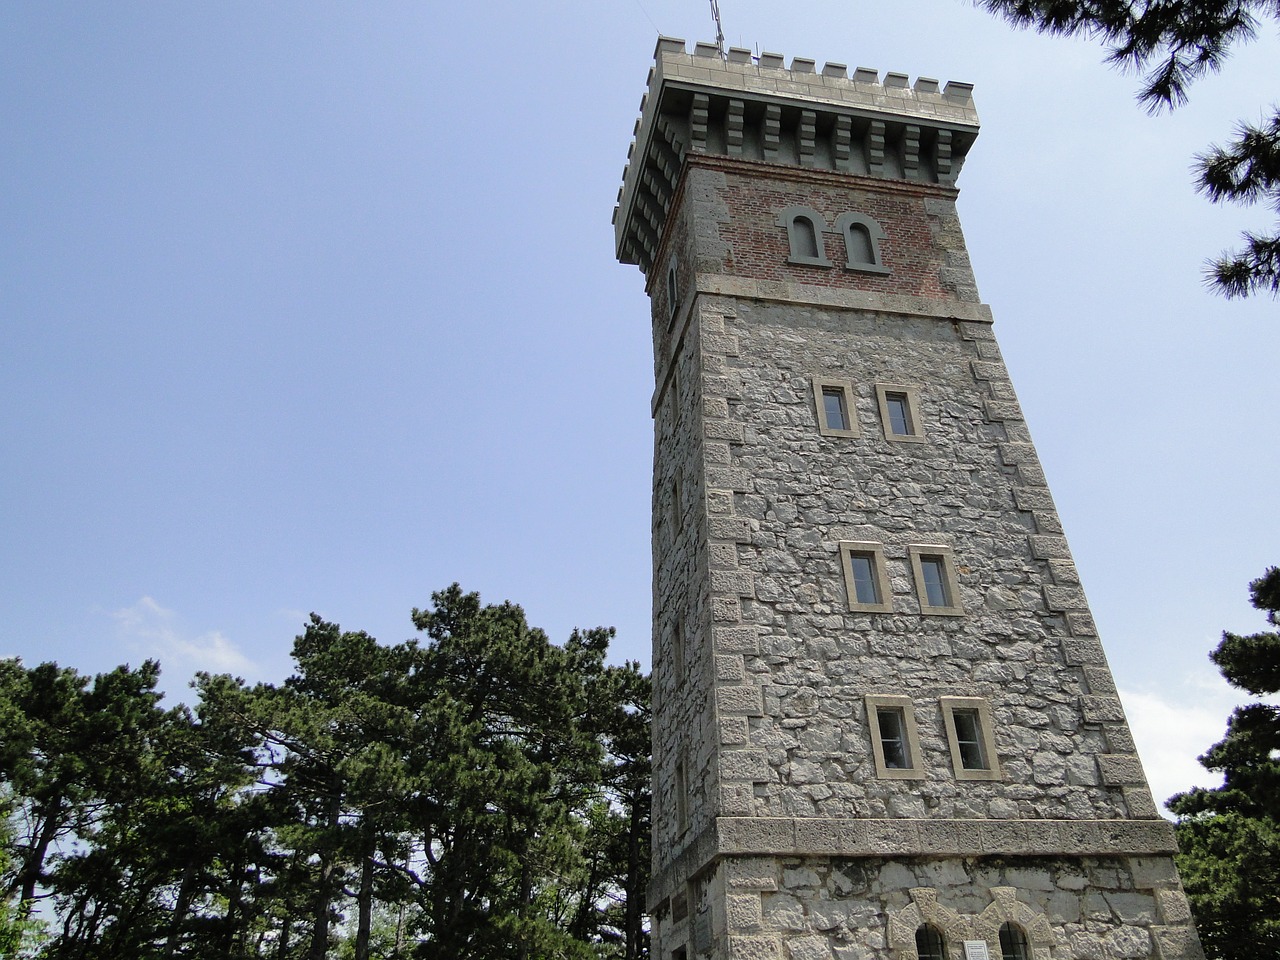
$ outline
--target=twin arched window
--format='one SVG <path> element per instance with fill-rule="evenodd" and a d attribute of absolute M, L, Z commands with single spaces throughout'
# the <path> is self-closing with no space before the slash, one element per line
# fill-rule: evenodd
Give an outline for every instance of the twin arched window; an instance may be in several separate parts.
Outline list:
<path fill-rule="evenodd" d="M 946 941 L 941 931 L 934 924 L 926 923 L 917 928 L 915 938 L 918 960 L 947 960 Z M 1001 951 L 1001 960 L 1031 960 L 1026 934 L 1020 926 L 1011 922 L 1006 922 L 999 929 L 999 940 Z"/>
<path fill-rule="evenodd" d="M 824 234 L 829 231 L 826 221 L 817 211 L 805 206 L 791 206 L 780 212 L 777 223 L 787 229 L 789 248 L 789 262 L 797 264 L 828 267 L 833 265 L 825 254 Z M 840 215 L 835 228 L 844 238 L 847 257 L 845 270 L 884 274 L 890 270 L 883 264 L 880 245 L 886 234 L 875 220 L 861 214 L 850 212 Z"/>

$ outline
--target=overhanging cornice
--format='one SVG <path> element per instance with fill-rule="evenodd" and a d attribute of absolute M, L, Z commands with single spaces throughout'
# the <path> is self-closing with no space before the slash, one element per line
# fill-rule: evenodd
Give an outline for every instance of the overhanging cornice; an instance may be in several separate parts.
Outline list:
<path fill-rule="evenodd" d="M 699 43 L 689 55 L 682 40 L 659 38 L 614 214 L 617 258 L 648 271 L 656 255 L 685 158 L 690 152 L 722 155 L 881 178 L 953 185 L 979 127 L 970 84 L 950 82 L 944 87 L 923 76 L 910 85 L 907 75 L 858 68 L 850 75 L 845 64 L 828 63 L 818 72 L 814 61 L 795 57 L 788 69 L 780 55 L 765 53 L 756 58 L 749 51 L 733 47 L 725 60 L 714 45 Z"/>

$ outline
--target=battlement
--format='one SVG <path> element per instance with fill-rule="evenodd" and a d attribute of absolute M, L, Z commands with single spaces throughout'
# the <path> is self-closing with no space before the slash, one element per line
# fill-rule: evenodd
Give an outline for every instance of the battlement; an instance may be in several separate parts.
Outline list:
<path fill-rule="evenodd" d="M 788 68 L 782 55 L 766 52 L 756 58 L 744 48 L 731 48 L 725 61 L 714 44 L 697 42 L 691 55 L 683 40 L 661 37 L 658 41 L 614 213 L 616 249 L 621 262 L 638 264 L 646 274 L 656 255 L 669 205 L 688 153 L 704 153 L 870 176 L 952 185 L 979 129 L 971 84 L 920 77 L 912 84 L 906 74 L 857 67 L 851 74 L 845 64 L 827 62 L 819 71 L 816 61 L 795 56 Z"/>

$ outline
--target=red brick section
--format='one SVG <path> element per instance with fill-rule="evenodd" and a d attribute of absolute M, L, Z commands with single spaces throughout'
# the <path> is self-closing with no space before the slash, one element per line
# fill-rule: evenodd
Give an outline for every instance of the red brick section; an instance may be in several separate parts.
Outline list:
<path fill-rule="evenodd" d="M 757 161 L 689 154 L 671 210 L 673 214 L 680 209 L 691 168 L 698 167 L 723 172 L 727 182 L 720 195 L 730 211 L 730 222 L 718 225 L 720 238 L 731 246 L 721 272 L 753 279 L 785 281 L 866 291 L 914 295 L 935 299 L 955 299 L 954 292 L 943 285 L 940 272 L 946 263 L 946 251 L 937 241 L 925 205 L 927 199 L 954 201 L 959 192 L 954 187 L 799 168 Z M 837 218 L 848 211 L 875 218 L 887 235 L 880 248 L 883 262 L 892 272 L 887 276 L 845 270 L 846 254 L 843 238 L 833 230 Z M 810 206 L 826 219 L 829 231 L 823 237 L 832 268 L 790 264 L 786 229 L 777 222 L 779 211 L 794 205 Z"/>

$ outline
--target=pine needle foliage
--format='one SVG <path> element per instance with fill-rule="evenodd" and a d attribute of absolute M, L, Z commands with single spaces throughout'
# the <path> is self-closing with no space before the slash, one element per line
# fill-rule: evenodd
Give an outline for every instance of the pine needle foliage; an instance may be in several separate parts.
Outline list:
<path fill-rule="evenodd" d="M 1237 708 L 1229 718 L 1226 735 L 1199 759 L 1207 769 L 1223 774 L 1224 784 L 1216 789 L 1197 788 L 1169 799 L 1168 806 L 1179 818 L 1177 830 L 1181 850 L 1178 862 L 1207 955 L 1212 960 L 1244 960 L 1248 958 L 1280 956 L 1280 706 L 1260 701 Z M 1280 694 L 1280 632 L 1273 630 L 1242 636 L 1227 632 L 1211 657 L 1232 685 L 1257 697 Z M 1266 613 L 1267 624 L 1280 627 L 1280 569 L 1273 567 L 1249 586 L 1253 605 Z"/>
<path fill-rule="evenodd" d="M 1280 22 L 1280 0 L 987 0 L 975 0 L 976 5 L 1018 26 L 1051 34 L 1084 37 L 1101 42 L 1107 50 L 1106 62 L 1141 75 L 1138 102 L 1152 114 L 1187 104 L 1191 85 L 1207 74 L 1221 70 L 1235 47 L 1255 39 L 1267 20 L 1273 30 Z M 1212 202 L 1228 201 L 1247 205 L 1262 202 L 1271 207 L 1280 221 L 1280 111 L 1273 107 L 1259 124 L 1241 123 L 1225 146 L 1212 146 L 1195 158 L 1195 188 Z M 1205 282 L 1229 299 L 1262 292 L 1280 297 L 1280 228 L 1270 233 L 1242 232 L 1243 249 L 1225 252 L 1205 263 Z"/>
<path fill-rule="evenodd" d="M 52 663 L 28 669 L 17 660 L 0 660 L 0 811 L 11 830 L 0 830 L 0 958 L 22 948 L 40 960 L 249 960 L 644 960 L 648 946 L 642 911 L 649 861 L 649 681 L 636 664 L 606 664 L 612 629 L 577 630 L 562 644 L 553 643 L 512 603 L 486 605 L 454 584 L 412 617 L 424 637 L 388 645 L 313 615 L 293 644 L 294 673 L 281 683 L 248 684 L 232 675 L 197 675 L 197 709 L 162 707 L 156 662 L 88 678 Z M 51 921 L 44 941 L 35 941 L 34 905 Z"/>

